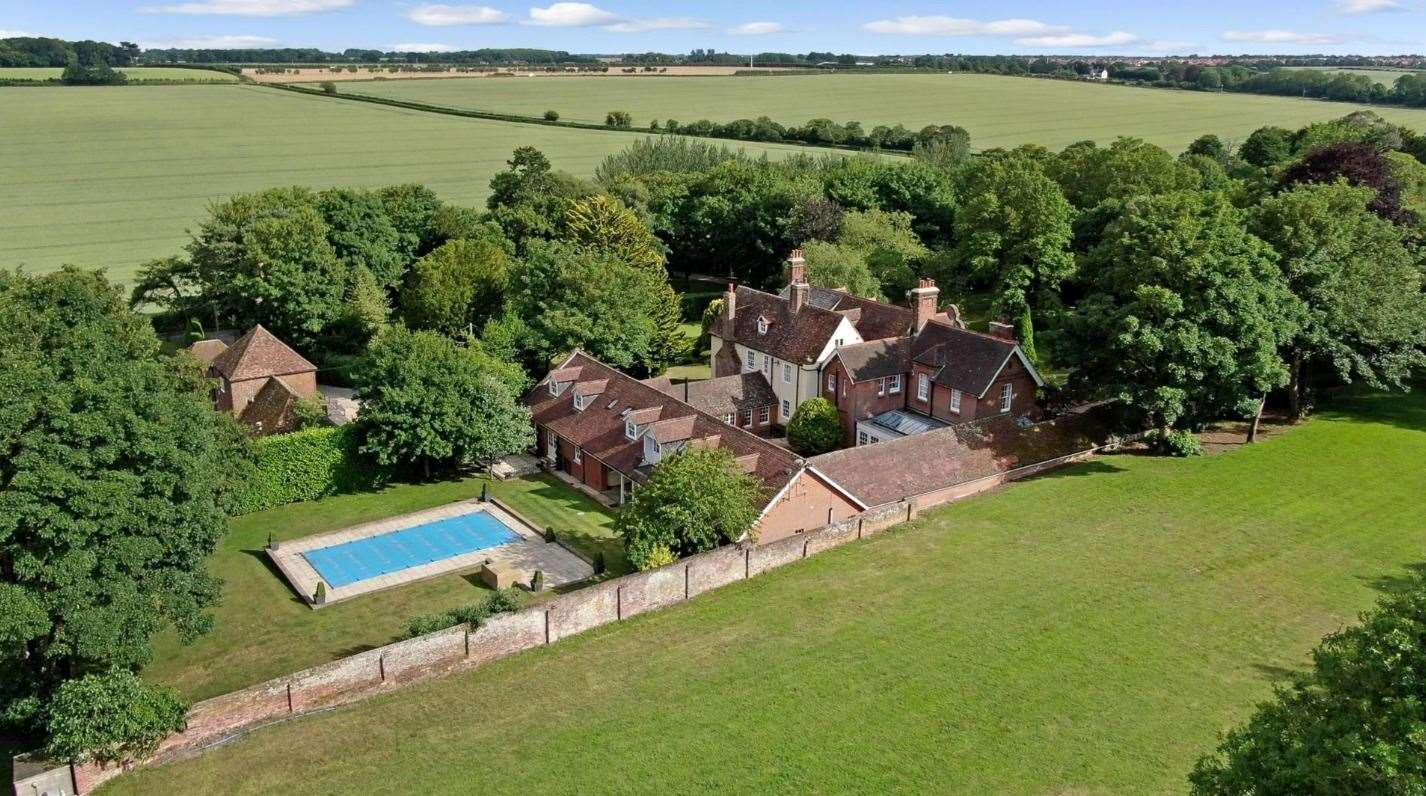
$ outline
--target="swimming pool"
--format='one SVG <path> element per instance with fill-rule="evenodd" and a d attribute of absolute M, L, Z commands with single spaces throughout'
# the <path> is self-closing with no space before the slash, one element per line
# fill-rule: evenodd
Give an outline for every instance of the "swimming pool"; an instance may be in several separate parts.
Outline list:
<path fill-rule="evenodd" d="M 391 573 L 518 541 L 522 537 L 491 513 L 484 510 L 437 520 L 408 528 L 302 552 L 301 555 L 330 587 L 337 588 Z"/>

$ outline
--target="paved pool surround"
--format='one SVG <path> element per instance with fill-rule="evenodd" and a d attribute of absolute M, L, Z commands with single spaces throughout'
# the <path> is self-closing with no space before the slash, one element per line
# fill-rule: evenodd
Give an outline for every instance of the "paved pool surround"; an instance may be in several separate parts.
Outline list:
<path fill-rule="evenodd" d="M 496 533 L 475 534 L 462 541 L 446 537 L 442 543 L 450 549 L 466 549 L 452 556 L 378 573 L 355 580 L 343 580 L 340 586 L 326 580 L 325 605 L 365 594 L 455 572 L 478 569 L 488 560 L 519 571 L 524 581 L 537 569 L 545 572 L 546 582 L 551 587 L 582 580 L 594 574 L 590 564 L 556 543 L 547 543 L 535 528 L 498 503 L 472 499 L 409 514 L 280 543 L 277 548 L 266 552 L 293 588 L 312 607 L 318 580 L 325 580 L 309 559 L 310 554 L 321 566 L 346 544 L 360 547 L 363 540 L 400 534 L 404 537 L 425 536 L 428 529 L 488 520 L 498 524 Z M 469 547 L 489 541 L 497 542 L 493 546 Z"/>

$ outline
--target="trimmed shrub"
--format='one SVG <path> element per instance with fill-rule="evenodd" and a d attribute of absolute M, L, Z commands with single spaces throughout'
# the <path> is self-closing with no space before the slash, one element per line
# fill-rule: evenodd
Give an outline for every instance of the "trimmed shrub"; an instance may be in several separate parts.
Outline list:
<path fill-rule="evenodd" d="M 666 545 L 658 544 L 653 546 L 648 554 L 640 564 L 638 568 L 642 571 L 654 569 L 671 564 L 677 561 L 677 557 Z"/>
<path fill-rule="evenodd" d="M 444 613 L 419 616 L 408 621 L 405 638 L 414 638 L 462 624 L 468 624 L 473 629 L 483 625 L 490 617 L 515 611 L 522 607 L 518 596 L 512 588 L 491 593 L 484 601 L 462 606 Z"/>
<path fill-rule="evenodd" d="M 798 406 L 787 426 L 787 441 L 793 451 L 804 456 L 813 456 L 837 449 L 841 444 L 843 433 L 840 416 L 836 408 L 826 399 L 818 397 L 807 401 Z"/>
<path fill-rule="evenodd" d="M 1191 431 L 1183 429 L 1169 429 L 1150 432 L 1146 437 L 1155 450 L 1162 454 L 1179 457 L 1190 457 L 1202 454 L 1202 444 L 1196 435 Z"/>
<path fill-rule="evenodd" d="M 548 110 L 544 112 L 543 117 L 546 121 L 559 121 L 560 115 L 556 110 Z"/>
<path fill-rule="evenodd" d="M 239 503 L 240 513 L 249 513 L 289 503 L 311 500 L 370 487 L 379 481 L 380 470 L 358 453 L 359 439 L 352 425 L 338 427 L 321 427 L 258 439 L 256 443 L 256 469 Z"/>
<path fill-rule="evenodd" d="M 544 591 L 546 579 L 543 570 L 536 570 L 533 575 L 531 580 L 530 589 L 533 593 L 539 593 Z"/>

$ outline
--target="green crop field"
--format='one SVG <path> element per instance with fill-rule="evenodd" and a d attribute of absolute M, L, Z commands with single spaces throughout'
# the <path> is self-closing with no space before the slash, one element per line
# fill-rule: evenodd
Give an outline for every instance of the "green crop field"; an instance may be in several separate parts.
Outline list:
<path fill-rule="evenodd" d="M 70 263 L 87 267 L 107 266 L 115 277 L 126 280 L 143 261 L 180 252 L 190 229 L 203 218 L 208 204 L 231 194 L 282 185 L 371 186 L 405 182 L 424 183 L 451 202 L 475 205 L 485 200 L 489 181 L 518 146 L 531 145 L 543 149 L 557 168 L 588 177 L 603 158 L 636 140 L 630 133 L 576 130 L 471 119 L 309 96 L 259 86 L 180 86 L 0 88 L 0 139 L 4 148 L 4 167 L 0 169 L 0 267 L 24 266 L 39 273 Z M 807 148 L 751 144 L 745 149 L 779 156 Z"/>
<path fill-rule="evenodd" d="M 1034 143 L 1056 149 L 1087 138 L 1107 142 L 1120 135 L 1139 136 L 1177 153 L 1204 132 L 1239 141 L 1260 126 L 1271 124 L 1291 128 L 1348 114 L 1362 106 L 1313 100 L 1240 94 L 1223 94 L 971 74 L 895 74 L 891 75 L 811 75 L 751 77 L 587 77 L 483 78 L 358 82 L 338 85 L 340 91 L 462 108 L 535 116 L 552 109 L 564 120 L 602 122 L 608 110 L 627 110 L 639 126 L 672 118 L 687 123 L 701 118 L 722 121 L 766 115 L 784 124 L 801 124 L 815 117 L 860 121 L 864 127 L 900 123 L 914 129 L 930 124 L 957 124 L 968 128 L 976 149 Z M 1426 130 L 1426 110 L 1374 108 L 1388 120 Z"/>
<path fill-rule="evenodd" d="M 144 80 L 230 82 L 237 82 L 237 76 L 222 71 L 161 67 L 121 67 L 119 71 L 124 72 L 131 80 Z M 64 69 L 57 67 L 0 67 L 0 80 L 31 80 L 40 81 L 60 78 Z"/>
<path fill-rule="evenodd" d="M 843 793 L 1182 793 L 1193 761 L 1246 716 L 1325 634 L 1341 628 L 1423 561 L 1419 498 L 1426 487 L 1426 397 L 1366 397 L 1268 442 L 1201 459 L 1110 456 L 929 513 L 914 523 L 684 603 L 438 681 L 255 732 L 192 760 L 128 774 L 105 793 L 355 793 L 389 782 L 419 793 Z"/>
<path fill-rule="evenodd" d="M 1367 76 L 1386 86 L 1393 86 L 1398 78 L 1404 75 L 1416 73 L 1410 70 L 1373 69 L 1341 67 L 1285 67 L 1292 69 L 1307 69 L 1319 71 L 1328 71 Z"/>

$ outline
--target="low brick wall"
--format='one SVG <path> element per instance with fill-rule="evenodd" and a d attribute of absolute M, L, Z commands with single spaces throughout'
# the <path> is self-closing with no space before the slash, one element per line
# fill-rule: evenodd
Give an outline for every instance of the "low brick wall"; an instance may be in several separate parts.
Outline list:
<path fill-rule="evenodd" d="M 921 510 L 1087 458 L 1088 451 L 877 507 L 838 523 L 761 546 L 730 546 L 686 558 L 660 569 L 624 576 L 559 596 L 549 602 L 490 619 L 479 628 L 456 627 L 368 651 L 195 704 L 190 711 L 188 729 L 167 739 L 149 765 L 180 759 L 252 729 L 297 715 L 354 701 L 403 685 L 465 670 L 602 626 L 660 609 L 879 532 L 913 518 Z M 79 793 L 85 793 L 122 770 L 75 765 L 72 774 Z"/>

